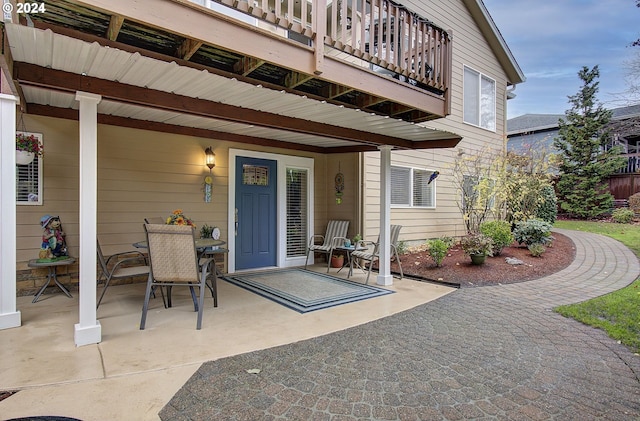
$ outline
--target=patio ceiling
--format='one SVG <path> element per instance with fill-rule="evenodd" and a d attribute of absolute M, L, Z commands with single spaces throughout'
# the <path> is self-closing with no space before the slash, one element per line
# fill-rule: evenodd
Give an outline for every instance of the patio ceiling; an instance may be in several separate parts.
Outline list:
<path fill-rule="evenodd" d="M 245 143 L 324 153 L 374 151 L 381 145 L 390 145 L 398 149 L 415 149 L 453 147 L 462 139 L 457 134 L 434 129 L 387 116 L 339 105 L 315 98 L 214 73 L 202 68 L 195 68 L 178 61 L 158 59 L 144 50 L 136 51 L 115 48 L 45 29 L 5 22 L 6 39 L 13 68 L 13 78 L 17 85 L 23 108 L 26 113 L 78 120 L 78 104 L 74 97 L 77 90 L 101 95 L 103 99 L 98 108 L 98 123 L 189 135 Z"/>

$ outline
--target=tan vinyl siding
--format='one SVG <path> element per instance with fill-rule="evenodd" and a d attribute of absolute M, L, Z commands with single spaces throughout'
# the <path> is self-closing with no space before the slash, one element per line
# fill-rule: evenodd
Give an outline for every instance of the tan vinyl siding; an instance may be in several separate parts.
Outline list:
<path fill-rule="evenodd" d="M 437 170 L 441 173 L 436 180 L 436 209 L 413 207 L 391 207 L 391 218 L 392 224 L 398 224 L 403 226 L 400 237 L 403 241 L 412 242 L 421 241 L 427 238 L 433 238 L 445 235 L 459 236 L 464 234 L 464 225 L 458 208 L 455 203 L 455 190 L 453 186 L 449 170 L 443 166 L 443 162 L 452 162 L 452 152 L 447 150 L 426 150 L 422 151 L 393 151 L 392 156 L 392 165 L 422 169 Z M 367 204 L 365 208 L 365 239 L 375 240 L 379 231 L 379 208 L 380 204 L 379 193 L 380 184 L 379 167 L 379 153 L 366 153 L 365 158 L 365 166 L 366 170 L 364 184 L 365 200 Z"/>
<path fill-rule="evenodd" d="M 467 148 L 479 149 L 488 137 L 493 140 L 501 139 L 504 131 L 504 116 L 507 112 L 504 108 L 504 101 L 507 79 L 505 73 L 465 5 L 460 1 L 439 0 L 427 3 L 415 1 L 402 2 L 405 6 L 430 19 L 437 25 L 452 33 L 453 37 L 451 114 L 445 118 L 425 123 L 429 127 L 456 132 L 464 137 L 463 144 L 467 143 Z M 496 133 L 463 123 L 463 69 L 464 65 L 469 66 L 496 81 Z"/>
<path fill-rule="evenodd" d="M 316 234 L 324 234 L 328 220 L 350 220 L 348 233 L 349 239 L 356 235 L 354 234 L 360 233 L 359 228 L 360 221 L 358 215 L 360 207 L 358 202 L 360 181 L 359 170 L 359 162 L 358 155 L 353 153 L 347 154 L 334 154 L 326 156 L 327 165 L 326 184 L 324 188 L 326 200 L 326 218 L 322 218 L 316 213 L 316 224 L 315 226 Z M 341 205 L 336 203 L 335 176 L 340 171 L 344 176 L 344 187 Z M 316 177 L 316 180 L 321 180 L 321 177 Z"/>
<path fill-rule="evenodd" d="M 168 217 L 173 210 L 180 209 L 200 227 L 204 223 L 220 227 L 222 240 L 228 238 L 227 226 L 228 178 L 228 148 L 244 146 L 223 141 L 103 125 L 98 125 L 98 191 L 97 228 L 103 251 L 107 255 L 133 249 L 132 243 L 144 239 L 143 222 L 144 217 Z M 45 149 L 43 165 L 43 206 L 17 206 L 17 255 L 18 269 L 25 269 L 27 260 L 38 257 L 42 233 L 39 223 L 41 216 L 48 214 L 60 216 L 71 256 L 78 256 L 79 231 L 79 180 L 78 123 L 74 121 L 25 115 L 25 123 L 29 130 L 43 134 Z M 350 213 L 356 208 L 357 190 L 351 186 L 357 173 L 357 154 L 345 154 L 333 156 L 294 152 L 282 149 L 251 146 L 245 149 L 315 158 L 314 204 L 316 232 L 324 231 L 327 219 L 353 219 Z M 204 162 L 204 148 L 212 146 L 216 155 L 216 165 L 213 169 L 213 191 L 211 203 L 204 203 L 204 177 L 210 173 Z M 342 206 L 326 200 L 334 195 L 333 181 L 339 162 L 346 180 Z"/>
<path fill-rule="evenodd" d="M 429 19 L 453 35 L 451 116 L 423 123 L 427 127 L 455 132 L 463 137 L 456 149 L 447 149 L 412 151 L 393 151 L 391 160 L 394 165 L 441 171 L 436 183 L 436 209 L 391 207 L 391 223 L 404 225 L 399 238 L 410 243 L 442 236 L 459 236 L 465 234 L 463 220 L 456 203 L 457 194 L 451 173 L 452 165 L 459 150 L 463 150 L 468 154 L 480 151 L 488 147 L 498 149 L 504 148 L 505 130 L 505 98 L 507 78 L 505 73 L 465 5 L 460 1 L 440 0 L 426 3 L 413 0 L 402 2 L 408 8 Z M 491 131 L 463 123 L 463 70 L 466 65 L 496 81 L 496 132 Z M 364 157 L 364 210 L 365 239 L 376 239 L 379 229 L 379 153 L 366 153 Z"/>

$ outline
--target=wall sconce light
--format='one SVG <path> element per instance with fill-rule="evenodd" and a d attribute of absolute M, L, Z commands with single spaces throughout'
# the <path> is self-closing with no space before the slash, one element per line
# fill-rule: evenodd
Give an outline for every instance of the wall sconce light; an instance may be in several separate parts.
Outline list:
<path fill-rule="evenodd" d="M 206 155 L 205 162 L 206 165 L 210 170 L 211 173 L 212 168 L 215 167 L 215 154 L 210 146 L 205 149 L 205 157 Z"/>
<path fill-rule="evenodd" d="M 205 180 L 204 187 L 204 199 L 206 203 L 210 203 L 212 199 L 212 181 L 213 181 L 211 173 L 212 168 L 215 167 L 215 154 L 210 146 L 205 149 L 205 163 L 207 167 L 208 167 L 210 171 L 210 175 L 206 176 L 204 182 Z"/>

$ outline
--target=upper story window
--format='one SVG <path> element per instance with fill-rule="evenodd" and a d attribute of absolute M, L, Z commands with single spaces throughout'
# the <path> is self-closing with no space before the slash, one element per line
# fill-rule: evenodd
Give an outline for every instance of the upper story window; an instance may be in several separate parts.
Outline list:
<path fill-rule="evenodd" d="M 465 66 L 464 69 L 464 122 L 475 125 L 488 130 L 496 131 L 496 97 L 495 80 Z"/>
<path fill-rule="evenodd" d="M 401 207 L 420 207 L 435 208 L 435 182 L 429 183 L 429 180 L 434 171 L 403 167 L 391 166 L 391 205 Z"/>

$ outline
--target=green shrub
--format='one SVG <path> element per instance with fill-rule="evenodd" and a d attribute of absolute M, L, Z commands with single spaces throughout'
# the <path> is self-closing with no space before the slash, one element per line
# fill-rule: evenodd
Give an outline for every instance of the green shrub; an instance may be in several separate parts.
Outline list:
<path fill-rule="evenodd" d="M 612 213 L 612 218 L 614 222 L 626 224 L 632 222 L 634 217 L 634 213 L 631 209 L 625 208 L 616 208 Z"/>
<path fill-rule="evenodd" d="M 532 219 L 516 223 L 513 233 L 516 241 L 520 244 L 524 244 L 527 246 L 534 244 L 548 245 L 552 240 L 551 232 L 552 225 L 548 222 L 537 219 Z"/>
<path fill-rule="evenodd" d="M 475 233 L 464 236 L 460 241 L 460 245 L 466 255 L 478 254 L 488 256 L 492 256 L 493 242 L 491 238 L 481 233 Z"/>
<path fill-rule="evenodd" d="M 636 213 L 640 213 L 640 192 L 639 192 L 630 196 L 628 200 L 629 202 L 629 208 Z"/>
<path fill-rule="evenodd" d="M 440 267 L 450 248 L 451 244 L 444 239 L 440 238 L 441 239 L 432 239 L 427 241 L 428 252 L 435 262 L 437 267 Z"/>
<path fill-rule="evenodd" d="M 396 246 L 396 250 L 399 256 L 400 255 L 405 254 L 407 251 L 407 246 L 406 241 L 399 241 Z"/>
<path fill-rule="evenodd" d="M 539 243 L 536 243 L 529 245 L 528 248 L 530 252 L 533 257 L 538 257 L 542 255 L 546 250 L 545 246 Z"/>
<path fill-rule="evenodd" d="M 547 222 L 551 224 L 555 223 L 557 216 L 557 198 L 553 186 L 549 185 L 542 186 L 540 193 L 540 201 L 536 210 L 536 218 Z"/>
<path fill-rule="evenodd" d="M 501 254 L 503 248 L 507 247 L 513 243 L 514 237 L 511 231 L 511 227 L 509 223 L 505 221 L 489 221 L 481 224 L 479 229 L 481 233 L 493 240 L 493 247 L 492 254 L 495 256 Z"/>

